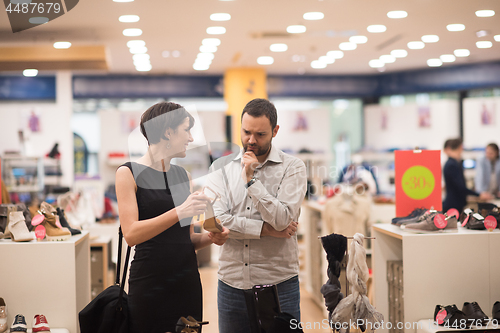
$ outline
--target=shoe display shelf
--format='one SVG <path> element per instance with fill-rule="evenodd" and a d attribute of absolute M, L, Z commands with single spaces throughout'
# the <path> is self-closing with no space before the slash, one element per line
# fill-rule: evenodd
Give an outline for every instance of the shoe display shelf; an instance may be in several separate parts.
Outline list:
<path fill-rule="evenodd" d="M 2 180 L 4 181 L 8 191 L 12 193 L 27 192 L 41 192 L 44 188 L 44 166 L 42 157 L 28 157 L 17 155 L 3 155 L 1 159 L 2 164 L 1 168 L 2 172 Z"/>
<path fill-rule="evenodd" d="M 449 328 L 442 326 L 437 325 L 432 319 L 419 320 L 416 326 L 416 333 L 434 333 L 449 332 L 454 333 L 461 332 L 486 332 L 491 333 L 496 332 L 500 332 L 500 323 L 496 325 L 492 322 L 489 322 L 488 325 L 482 327 L 472 326 L 471 328 L 461 329 L 453 328 Z"/>
<path fill-rule="evenodd" d="M 47 318 L 51 327 L 64 328 L 70 333 L 79 333 L 78 314 L 90 301 L 90 239 L 88 231 L 82 231 L 82 234 L 73 236 L 68 241 L 43 241 L 15 242 L 9 239 L 0 239 L 1 262 L 3 269 L 0 275 L 0 293 L 8 305 L 8 322 L 12 323 L 16 314 L 23 314 L 29 322 L 36 314 L 43 313 Z M 66 332 L 53 329 L 53 333 Z"/>
<path fill-rule="evenodd" d="M 403 303 L 397 306 L 404 312 L 399 318 L 407 325 L 412 327 L 403 329 L 407 333 L 416 333 L 416 322 L 425 319 L 432 318 L 436 304 L 460 304 L 476 301 L 480 304 L 490 305 L 500 299 L 500 262 L 497 255 L 500 251 L 500 230 L 496 229 L 492 232 L 469 230 L 461 227 L 455 232 L 418 234 L 407 232 L 392 224 L 377 224 L 372 227 L 372 236 L 376 238 L 372 243 L 372 253 L 375 293 L 375 306 L 388 320 L 390 309 L 395 304 L 389 304 L 390 283 L 387 274 L 389 265 L 394 261 L 402 261 L 402 275 L 401 279 L 403 295 L 397 299 Z M 377 332 L 389 333 L 387 326 Z"/>

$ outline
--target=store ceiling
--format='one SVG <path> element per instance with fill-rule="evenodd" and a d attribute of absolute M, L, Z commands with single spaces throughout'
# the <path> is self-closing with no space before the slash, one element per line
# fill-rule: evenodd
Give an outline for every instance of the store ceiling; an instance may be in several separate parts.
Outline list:
<path fill-rule="evenodd" d="M 115 2 L 111 0 L 80 0 L 76 7 L 64 15 L 48 23 L 14 34 L 11 29 L 6 11 L 0 12 L 0 54 L 8 48 L 49 46 L 58 41 L 70 41 L 74 47 L 106 46 L 109 71 L 96 69 L 90 71 L 74 70 L 78 73 L 148 74 L 221 75 L 228 67 L 253 66 L 264 66 L 269 74 L 305 74 L 309 75 L 376 74 L 380 69 L 370 68 L 369 62 L 396 49 L 407 50 L 408 56 L 387 64 L 381 69 L 388 72 L 422 68 L 428 68 L 427 60 L 462 49 L 470 49 L 470 56 L 456 59 L 454 63 L 443 63 L 444 66 L 500 60 L 500 42 L 493 37 L 500 34 L 500 0 L 417 0 L 410 1 L 380 0 L 238 0 L 230 1 L 208 0 L 136 0 L 132 2 Z M 339 50 L 339 43 L 347 42 L 352 35 L 363 35 L 369 39 L 365 44 L 359 44 L 355 50 L 344 51 L 344 57 L 322 69 L 311 68 L 311 62 L 333 50 Z M 196 71 L 193 66 L 203 39 L 209 37 L 218 37 L 221 43 L 208 70 Z M 137 72 L 126 42 L 135 39 L 145 40 L 152 67 L 150 72 Z M 412 41 L 420 41 L 423 35 L 438 35 L 440 40 L 435 43 L 426 43 L 423 49 L 412 50 L 406 45 Z M 405 19 L 388 19 L 387 12 L 401 9 L 409 13 Z M 230 13 L 230 21 L 216 22 L 209 20 L 212 13 Z M 324 19 L 313 21 L 304 20 L 303 15 L 307 12 L 324 12 Z M 125 37 L 121 32 L 127 28 L 140 28 L 144 32 L 138 37 Z M 304 25 L 307 31 L 300 34 L 290 34 L 285 31 L 289 25 Z M 222 35 L 208 35 L 206 29 L 212 26 L 226 27 L 226 33 Z M 383 24 L 388 29 L 380 34 L 367 32 L 368 25 Z M 123 23 L 118 20 L 121 15 L 138 15 L 141 19 L 135 23 Z M 284 52 L 270 52 L 270 45 L 274 43 L 286 43 L 289 49 Z M 270 65 L 259 65 L 256 60 L 260 56 L 272 56 L 275 62 Z M 457 32 L 447 31 L 447 24 L 464 23 L 465 30 Z M 494 17 L 477 17 L 475 11 L 484 9 L 495 10 Z M 475 44 L 479 41 L 491 41 L 492 48 L 480 49 Z M 485 29 L 487 36 L 478 37 L 477 32 Z M 164 58 L 165 51 L 170 54 Z"/>

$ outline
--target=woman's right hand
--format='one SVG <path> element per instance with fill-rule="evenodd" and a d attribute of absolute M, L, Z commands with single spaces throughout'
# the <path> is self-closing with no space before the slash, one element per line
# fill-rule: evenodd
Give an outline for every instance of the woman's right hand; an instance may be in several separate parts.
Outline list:
<path fill-rule="evenodd" d="M 177 207 L 177 209 L 179 220 L 191 217 L 202 214 L 205 212 L 207 206 L 211 199 L 202 192 L 197 191 L 190 194 L 183 204 Z"/>

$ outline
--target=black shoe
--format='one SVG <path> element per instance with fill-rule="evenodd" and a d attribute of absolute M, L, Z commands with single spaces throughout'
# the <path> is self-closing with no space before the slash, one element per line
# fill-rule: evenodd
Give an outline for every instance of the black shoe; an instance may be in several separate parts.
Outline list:
<path fill-rule="evenodd" d="M 496 320 L 495 319 L 500 323 L 500 301 L 496 301 L 493 306 L 492 311 L 492 320 Z"/>
<path fill-rule="evenodd" d="M 485 217 L 490 215 L 494 217 L 496 219 L 497 223 L 497 228 L 500 228 L 500 208 L 493 204 L 489 203 L 478 203 L 478 210 L 481 215 Z"/>
<path fill-rule="evenodd" d="M 77 234 L 81 234 L 81 231 L 77 229 L 71 228 L 65 217 L 64 210 L 58 207 L 56 208 L 59 219 L 61 226 L 66 228 L 70 231 L 72 236 Z"/>
<path fill-rule="evenodd" d="M 486 230 L 486 227 L 484 225 L 484 218 L 481 214 L 475 213 L 472 209 L 466 208 L 460 216 L 460 221 L 462 225 L 469 229 L 474 230 Z"/>
<path fill-rule="evenodd" d="M 400 225 L 401 223 L 401 221 L 412 219 L 411 222 L 406 222 L 409 223 L 416 222 L 418 218 L 419 217 L 426 212 L 427 209 L 423 208 L 416 208 L 408 215 L 404 217 L 396 217 L 392 219 L 392 224 Z"/>
<path fill-rule="evenodd" d="M 467 323 L 470 325 L 485 326 L 488 324 L 489 320 L 488 316 L 484 313 L 480 307 L 477 302 L 465 302 L 463 306 L 462 311 L 467 317 Z"/>
<path fill-rule="evenodd" d="M 460 328 L 461 323 L 467 323 L 467 318 L 465 314 L 457 308 L 455 304 L 449 305 L 444 307 L 440 305 L 436 305 L 434 316 L 434 320 L 438 325 L 447 327 L 448 328 Z"/>

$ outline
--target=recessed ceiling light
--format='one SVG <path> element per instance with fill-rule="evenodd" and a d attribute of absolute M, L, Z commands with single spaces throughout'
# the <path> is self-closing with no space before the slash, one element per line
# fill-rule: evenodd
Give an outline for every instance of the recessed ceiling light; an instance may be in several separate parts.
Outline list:
<path fill-rule="evenodd" d="M 119 21 L 122 22 L 127 23 L 131 23 L 138 22 L 139 20 L 139 16 L 135 15 L 123 15 L 119 17 Z"/>
<path fill-rule="evenodd" d="M 342 51 L 334 50 L 335 51 L 331 51 L 327 52 L 327 56 L 331 56 L 336 59 L 339 59 L 343 58 L 344 54 Z"/>
<path fill-rule="evenodd" d="M 357 48 L 357 44 L 349 42 L 344 42 L 339 44 L 339 48 L 344 51 L 351 50 L 353 50 Z"/>
<path fill-rule="evenodd" d="M 173 50 L 171 53 L 174 58 L 176 58 L 180 57 L 181 54 L 180 51 L 176 50 Z"/>
<path fill-rule="evenodd" d="M 491 10 L 479 10 L 475 12 L 475 13 L 477 17 L 491 17 L 495 15 L 495 11 Z"/>
<path fill-rule="evenodd" d="M 209 65 L 195 63 L 194 65 L 193 63 L 193 69 L 194 69 L 198 71 L 208 70 L 209 69 Z"/>
<path fill-rule="evenodd" d="M 206 38 L 202 40 L 202 45 L 213 46 L 219 46 L 221 43 L 220 39 L 216 38 Z"/>
<path fill-rule="evenodd" d="M 487 30 L 480 30 L 476 32 L 476 36 L 479 38 L 481 38 L 487 36 L 489 34 Z"/>
<path fill-rule="evenodd" d="M 495 41 L 500 42 L 500 35 L 495 35 L 494 38 Z"/>
<path fill-rule="evenodd" d="M 396 59 L 394 56 L 390 55 L 383 55 L 379 58 L 382 62 L 387 63 L 393 63 L 397 60 Z"/>
<path fill-rule="evenodd" d="M 227 21 L 231 19 L 231 15 L 227 13 L 215 13 L 210 15 L 210 19 L 213 21 Z"/>
<path fill-rule="evenodd" d="M 357 44 L 363 44 L 367 42 L 368 38 L 365 36 L 360 35 L 358 36 L 352 36 L 349 38 L 349 42 Z"/>
<path fill-rule="evenodd" d="M 301 57 L 299 56 L 301 55 L 293 55 L 292 57 L 292 61 L 295 62 L 299 62 Z"/>
<path fill-rule="evenodd" d="M 257 63 L 261 65 L 270 65 L 274 63 L 274 58 L 270 56 L 261 56 L 257 58 Z"/>
<path fill-rule="evenodd" d="M 129 49 L 130 53 L 135 54 L 140 54 L 147 53 L 148 50 L 147 47 L 143 46 L 141 47 L 134 47 Z"/>
<path fill-rule="evenodd" d="M 146 71 L 151 71 L 152 67 L 151 64 L 144 64 L 146 65 L 142 65 L 136 66 L 136 70 L 139 71 L 145 72 Z"/>
<path fill-rule="evenodd" d="M 456 58 L 454 55 L 449 54 L 445 54 L 440 56 L 440 60 L 444 63 L 445 61 L 446 63 L 453 62 L 457 59 Z"/>
<path fill-rule="evenodd" d="M 210 66 L 212 64 L 212 60 L 206 59 L 201 59 L 197 58 L 194 63 L 195 64 L 202 66 Z"/>
<path fill-rule="evenodd" d="M 395 57 L 396 58 L 403 58 L 407 56 L 408 54 L 408 52 L 406 50 L 402 49 L 397 49 L 392 51 L 391 50 L 391 55 Z"/>
<path fill-rule="evenodd" d="M 427 65 L 430 67 L 438 67 L 442 65 L 442 61 L 439 59 L 435 58 L 433 59 L 428 59 L 427 61 Z"/>
<path fill-rule="evenodd" d="M 374 59 L 369 61 L 369 66 L 372 68 L 380 68 L 384 67 L 384 62 L 383 62 L 379 59 Z"/>
<path fill-rule="evenodd" d="M 371 33 L 381 33 L 386 31 L 387 30 L 386 26 L 382 25 L 371 25 L 367 27 L 367 31 Z"/>
<path fill-rule="evenodd" d="M 304 33 L 306 31 L 306 27 L 302 25 L 290 25 L 292 26 L 288 26 L 286 30 L 289 33 Z"/>
<path fill-rule="evenodd" d="M 206 30 L 207 33 L 210 34 L 215 35 L 222 34 L 226 33 L 226 28 L 224 27 L 219 26 L 215 26 L 213 27 L 208 27 Z"/>
<path fill-rule="evenodd" d="M 426 46 L 425 45 L 423 42 L 419 41 L 411 41 L 413 42 L 409 42 L 407 45 L 409 49 L 422 49 Z"/>
<path fill-rule="evenodd" d="M 408 15 L 406 11 L 391 11 L 387 13 L 387 16 L 390 18 L 397 19 L 402 18 L 406 18 Z"/>
<path fill-rule="evenodd" d="M 447 30 L 450 31 L 461 31 L 465 30 L 465 25 L 463 24 L 451 24 L 447 25 Z"/>
<path fill-rule="evenodd" d="M 67 48 L 71 47 L 71 43 L 69 42 L 64 42 L 60 41 L 62 42 L 55 42 L 53 45 L 54 48 L 59 49 L 69 49 Z"/>
<path fill-rule="evenodd" d="M 142 40 L 131 40 L 127 42 L 127 46 L 130 48 L 139 47 L 143 47 L 147 44 Z"/>
<path fill-rule="evenodd" d="M 270 50 L 273 52 L 284 52 L 288 50 L 288 48 L 287 44 L 281 43 L 270 44 Z"/>
<path fill-rule="evenodd" d="M 214 58 L 214 54 L 212 53 L 198 53 L 197 58 L 197 59 L 204 60 L 213 60 Z"/>
<path fill-rule="evenodd" d="M 217 51 L 217 46 L 206 45 L 202 45 L 201 47 L 200 45 L 199 51 L 203 53 L 208 52 L 213 53 Z"/>
<path fill-rule="evenodd" d="M 163 51 L 162 53 L 162 57 L 167 58 L 170 56 L 170 52 L 168 51 Z"/>
<path fill-rule="evenodd" d="M 136 61 L 147 61 L 145 60 L 149 61 L 150 60 L 150 56 L 147 54 L 137 54 L 133 55 L 133 60 Z"/>
<path fill-rule="evenodd" d="M 421 40 L 426 43 L 434 43 L 439 41 L 439 37 L 436 35 L 425 35 L 421 37 Z"/>
<path fill-rule="evenodd" d="M 38 70 L 36 69 L 26 69 L 23 71 L 23 75 L 26 77 L 33 77 L 37 76 L 38 72 Z"/>
<path fill-rule="evenodd" d="M 466 57 L 470 55 L 470 51 L 467 49 L 457 49 L 454 51 L 454 55 L 457 57 Z"/>
<path fill-rule="evenodd" d="M 328 65 L 329 64 L 333 64 L 335 62 L 335 58 L 334 58 L 330 56 L 322 56 L 317 59 L 321 62 L 322 62 Z"/>
<path fill-rule="evenodd" d="M 302 68 L 298 68 L 297 71 L 298 74 L 301 75 L 305 74 L 305 69 L 301 67 Z"/>
<path fill-rule="evenodd" d="M 320 20 L 324 18 L 324 14 L 321 12 L 308 12 L 304 14 L 303 17 L 306 20 Z"/>
<path fill-rule="evenodd" d="M 128 29 L 124 29 L 123 31 L 123 35 L 126 36 L 133 37 L 142 35 L 142 30 L 140 29 L 134 28 L 130 28 Z"/>
<path fill-rule="evenodd" d="M 322 62 L 318 60 L 315 60 L 311 62 L 311 67 L 315 69 L 321 69 L 326 68 L 327 64 Z"/>
<path fill-rule="evenodd" d="M 134 66 L 146 66 L 151 65 L 150 60 L 148 59 L 140 59 L 138 60 L 133 60 Z"/>
<path fill-rule="evenodd" d="M 493 45 L 491 41 L 479 41 L 475 43 L 478 48 L 491 48 L 492 46 Z"/>

